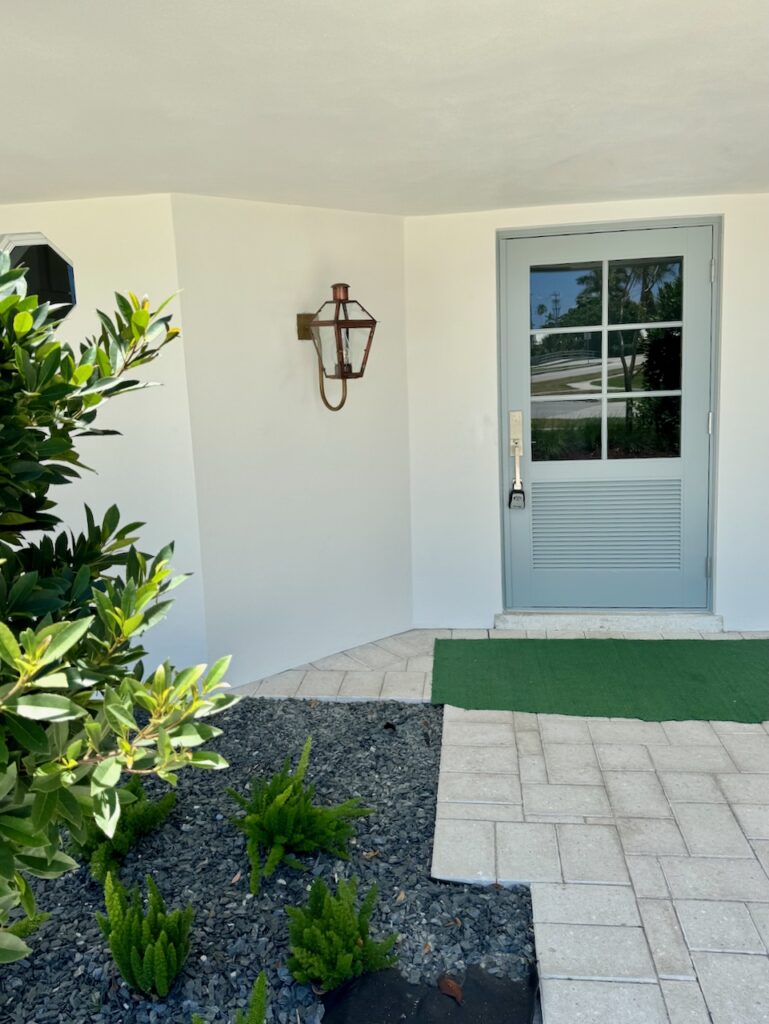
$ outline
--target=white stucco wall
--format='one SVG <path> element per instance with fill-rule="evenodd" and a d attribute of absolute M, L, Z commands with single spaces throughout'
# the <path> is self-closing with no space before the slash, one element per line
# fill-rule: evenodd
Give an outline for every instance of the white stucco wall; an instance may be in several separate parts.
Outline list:
<path fill-rule="evenodd" d="M 406 628 L 411 624 L 408 419 L 403 298 L 403 223 L 401 218 L 187 196 L 173 196 L 173 213 L 185 323 L 185 344 L 206 593 L 209 650 L 235 653 L 232 680 L 242 683 Z M 296 313 L 314 310 L 329 297 L 332 281 L 349 281 L 352 292 L 379 321 L 364 379 L 350 382 L 347 405 L 337 414 L 325 410 L 319 397 L 313 344 L 296 340 Z"/>
<path fill-rule="evenodd" d="M 499 515 L 496 268 L 496 230 L 508 228 L 719 214 L 724 216 L 723 278 L 716 512 L 717 520 L 714 573 L 714 610 L 724 616 L 727 629 L 768 629 L 769 623 L 769 477 L 765 471 L 769 439 L 766 390 L 769 379 L 769 288 L 769 195 L 669 199 L 529 208 L 456 215 L 407 218 L 405 225 L 407 319 L 415 626 L 488 626 L 502 606 L 501 551 Z"/>
<path fill-rule="evenodd" d="M 96 426 L 121 430 L 122 436 L 81 440 L 80 448 L 84 462 L 97 472 L 84 473 L 80 482 L 56 490 L 65 523 L 77 531 L 84 525 L 83 504 L 88 502 L 99 517 L 113 501 L 120 507 L 123 522 L 146 521 L 141 537 L 141 549 L 153 553 L 172 539 L 176 541 L 175 570 L 195 574 L 173 593 L 177 601 L 168 619 L 146 635 L 151 664 L 168 656 L 179 665 L 206 660 L 202 581 L 183 341 L 168 346 L 159 360 L 136 371 L 139 378 L 164 385 L 120 397 L 103 407 Z M 100 329 L 94 309 L 114 310 L 114 290 L 147 293 L 157 303 L 178 289 L 170 203 L 167 195 L 0 206 L 0 232 L 42 232 L 74 263 L 78 304 L 62 326 L 61 337 L 74 344 Z M 179 301 L 170 307 L 180 324 Z"/>
<path fill-rule="evenodd" d="M 402 218 L 186 196 L 149 196 L 0 207 L 0 233 L 41 231 L 75 263 L 79 303 L 61 333 L 73 342 L 96 329 L 95 308 L 112 309 L 112 290 L 130 288 L 158 298 L 183 288 L 173 307 L 184 336 L 141 374 L 164 385 L 116 400 L 105 408 L 99 424 L 123 430 L 123 436 L 82 442 L 85 461 L 98 471 L 59 494 L 66 522 L 78 529 L 85 500 L 99 513 L 116 500 L 125 518 L 147 520 L 141 543 L 151 552 L 173 537 L 177 542 L 176 569 L 195 574 L 178 592 L 174 613 L 152 633 L 151 655 L 185 663 L 233 653 L 232 681 L 243 682 L 412 626 L 487 626 L 502 607 L 498 474 L 496 231 L 501 228 L 712 214 L 724 215 L 724 239 L 714 605 L 730 629 L 769 627 L 769 477 L 763 470 L 769 443 L 766 384 L 769 379 L 769 196 L 728 196 L 509 210 L 467 215 Z M 366 375 L 351 385 L 343 412 L 332 415 L 320 405 L 312 343 L 296 341 L 295 313 L 316 309 L 335 280 L 344 280 L 380 321 Z"/>

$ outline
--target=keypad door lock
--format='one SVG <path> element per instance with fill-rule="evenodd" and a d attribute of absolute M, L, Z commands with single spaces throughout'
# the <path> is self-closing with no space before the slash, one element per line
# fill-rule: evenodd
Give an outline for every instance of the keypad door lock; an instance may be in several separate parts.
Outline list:
<path fill-rule="evenodd" d="M 525 508 L 525 494 L 521 477 L 521 470 L 520 465 L 523 454 L 523 419 L 521 411 L 510 411 L 509 416 L 509 437 L 510 455 L 514 460 L 514 479 L 508 497 L 508 509 L 521 510 Z"/>

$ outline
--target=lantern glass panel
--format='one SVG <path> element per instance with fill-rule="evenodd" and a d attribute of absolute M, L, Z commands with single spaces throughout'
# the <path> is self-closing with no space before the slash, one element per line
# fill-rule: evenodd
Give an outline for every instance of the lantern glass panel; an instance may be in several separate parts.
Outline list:
<path fill-rule="evenodd" d="M 319 352 L 326 377 L 337 377 L 336 368 L 337 361 L 336 334 L 334 326 L 320 326 L 312 325 L 312 332 L 315 345 Z"/>
<path fill-rule="evenodd" d="M 342 322 L 340 329 L 345 369 L 346 375 L 357 375 L 361 373 L 364 358 L 370 335 L 370 327 L 364 327 L 346 328 Z"/>
<path fill-rule="evenodd" d="M 321 356 L 324 373 L 327 378 L 348 378 L 360 375 L 371 331 L 369 327 L 347 328 L 342 320 L 338 327 L 312 325 L 313 338 Z M 338 329 L 341 348 L 341 365 L 337 348 L 337 331 Z"/>
<path fill-rule="evenodd" d="M 371 320 L 370 315 L 359 302 L 352 300 L 346 302 L 340 303 L 340 319 L 357 320 Z"/>
<path fill-rule="evenodd" d="M 313 319 L 316 321 L 330 321 L 335 319 L 337 314 L 337 303 L 334 301 L 327 301 L 315 315 Z"/>

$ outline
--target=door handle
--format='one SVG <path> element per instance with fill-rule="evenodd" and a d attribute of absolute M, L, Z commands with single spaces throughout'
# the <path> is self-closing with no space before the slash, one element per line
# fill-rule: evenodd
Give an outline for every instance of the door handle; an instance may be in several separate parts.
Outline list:
<path fill-rule="evenodd" d="M 525 495 L 521 475 L 521 460 L 523 453 L 523 419 L 521 411 L 509 411 L 509 439 L 510 455 L 514 460 L 514 479 L 508 496 L 508 507 L 512 509 L 523 509 L 525 505 Z"/>
<path fill-rule="evenodd" d="M 516 449 L 522 453 L 523 447 L 523 417 L 521 411 L 511 411 L 509 414 L 509 440 L 510 456 L 515 457 Z"/>

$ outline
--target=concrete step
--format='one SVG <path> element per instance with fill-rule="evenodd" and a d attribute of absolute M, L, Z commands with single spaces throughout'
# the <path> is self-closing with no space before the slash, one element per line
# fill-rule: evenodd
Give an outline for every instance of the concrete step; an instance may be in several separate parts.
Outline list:
<path fill-rule="evenodd" d="M 615 633 L 700 632 L 716 633 L 724 631 L 722 616 L 707 612 L 687 612 L 673 609 L 669 610 L 662 609 L 646 610 L 619 610 L 552 611 L 505 611 L 495 615 L 495 629 L 500 630 L 525 630 L 538 631 L 547 630 L 602 631 Z"/>

